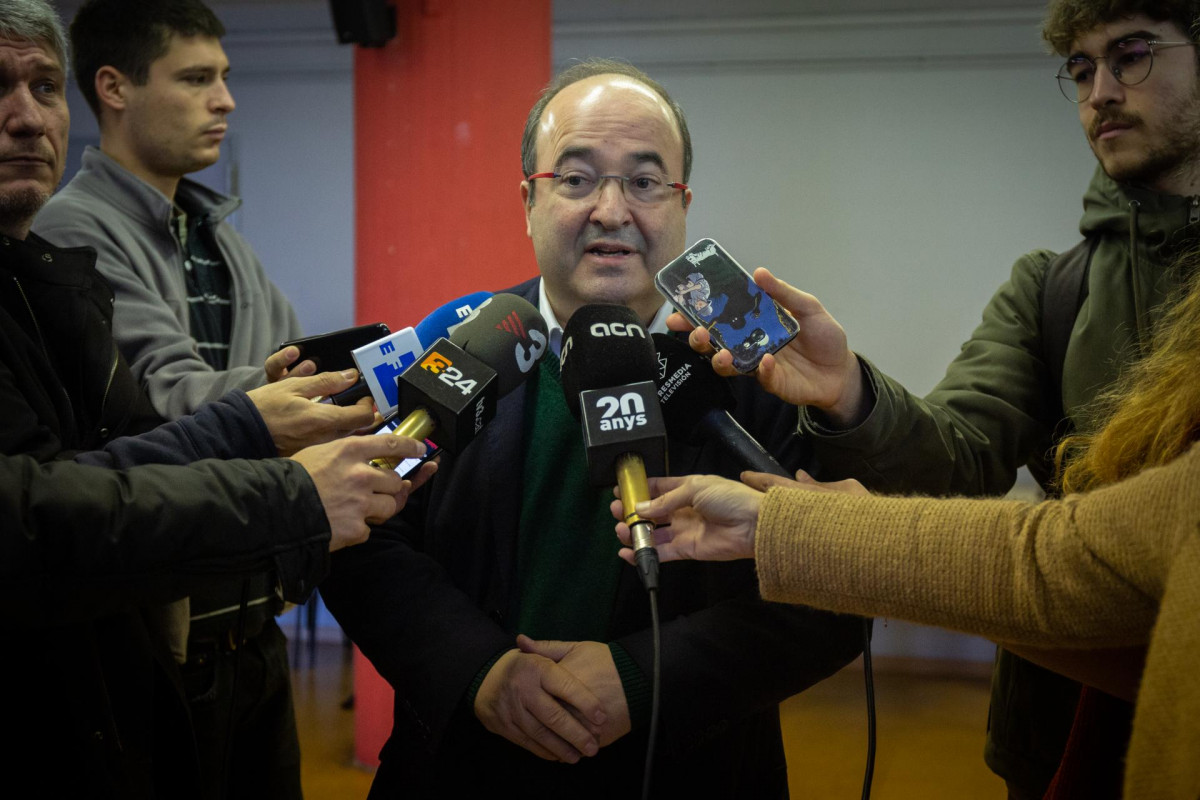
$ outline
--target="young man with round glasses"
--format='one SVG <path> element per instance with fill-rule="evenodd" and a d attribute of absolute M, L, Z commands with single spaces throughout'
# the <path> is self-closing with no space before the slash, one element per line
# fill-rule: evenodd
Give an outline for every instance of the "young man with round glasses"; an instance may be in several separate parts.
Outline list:
<path fill-rule="evenodd" d="M 1200 15 L 1198 0 L 1053 0 L 1042 35 L 1065 62 L 1057 77 L 1064 94 L 1074 104 L 1099 167 L 1084 197 L 1081 291 L 1056 293 L 1046 287 L 1048 270 L 1059 276 L 1066 262 L 1041 249 L 1021 258 L 985 310 L 981 323 L 934 390 L 921 400 L 848 349 L 843 331 L 814 298 L 795 341 L 759 371 L 759 380 L 771 391 L 806 408 L 801 420 L 828 475 L 856 477 L 874 491 L 974 495 L 1002 493 L 1010 488 L 1020 465 L 1039 463 L 1068 423 L 1077 429 L 1088 428 L 1087 406 L 1142 349 L 1164 299 L 1181 282 L 1174 266 L 1179 254 L 1195 244 L 1200 222 L 1200 59 L 1196 45 Z M 1041 798 L 1062 762 L 1060 787 L 1072 777 L 1062 755 L 1075 718 L 1072 750 L 1083 754 L 1093 783 L 1078 796 L 1100 797 L 1119 792 L 1122 742 L 1111 744 L 1112 759 L 1094 755 L 1122 736 L 1120 714 L 1092 715 L 1100 702 L 1088 691 L 1081 705 L 1079 685 L 1001 653 L 995 670 L 986 759 L 1008 783 L 1011 798 Z M 1056 351 L 1052 331 L 1056 316 L 1072 324 Z M 715 359 L 719 372 L 733 373 L 723 353 Z M 705 344 L 704 333 L 692 333 L 695 346 Z"/>

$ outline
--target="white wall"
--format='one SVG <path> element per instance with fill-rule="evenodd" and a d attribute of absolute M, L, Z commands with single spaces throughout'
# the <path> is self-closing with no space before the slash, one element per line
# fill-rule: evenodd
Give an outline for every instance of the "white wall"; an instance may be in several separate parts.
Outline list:
<path fill-rule="evenodd" d="M 237 139 L 238 184 L 236 191 L 244 201 L 237 226 L 257 250 L 269 273 L 293 303 L 307 332 L 318 333 L 354 324 L 354 246 L 353 49 L 337 45 L 327 3 L 300 3 L 281 6 L 214 6 L 230 33 L 224 41 L 233 69 L 231 86 L 238 104 L 230 122 Z"/>
<path fill-rule="evenodd" d="M 821 298 L 849 332 L 852 345 L 920 394 L 935 383 L 1018 255 L 1036 247 L 1063 249 L 1076 241 L 1081 195 L 1094 167 L 1073 111 L 1054 85 L 1055 60 L 1043 54 L 1038 36 L 1041 6 L 994 8 L 975 0 L 952 12 L 915 0 L 927 10 L 835 14 L 837 4 L 755 0 L 751 17 L 731 15 L 731 4 L 560 0 L 555 10 L 554 62 L 591 55 L 627 57 L 664 83 L 688 113 L 696 151 L 689 236 L 717 238 L 748 267 L 763 265 Z M 230 31 L 225 43 L 233 65 L 232 87 L 239 105 L 231 120 L 231 151 L 213 177 L 246 199 L 237 223 L 314 333 L 352 322 L 353 203 L 352 58 L 350 49 L 336 47 L 325 3 L 217 6 Z M 992 648 L 978 640 L 895 623 L 876 625 L 877 653 L 987 659 Z M 76 134 L 95 130 L 81 103 L 73 108 Z M 512 164 L 514 182 L 520 178 L 514 154 L 498 154 Z M 703 7 L 705 18 L 677 16 Z"/>
<path fill-rule="evenodd" d="M 666 85 L 687 112 L 697 154 L 691 182 L 696 201 L 689 215 L 689 238 L 716 237 L 747 267 L 765 266 L 821 298 L 847 329 L 852 344 L 919 393 L 930 389 L 977 321 L 983 306 L 1020 254 L 1036 247 L 1063 248 L 1077 242 L 1082 193 L 1095 165 L 1079 130 L 1074 106 L 1063 99 L 1055 85 L 1056 60 L 1040 53 L 1036 12 L 975 13 L 909 14 L 806 18 L 782 17 L 745 21 L 663 25 L 651 39 L 614 25 L 600 37 L 589 36 L 584 25 L 556 29 L 555 63 L 588 55 L 626 55 Z"/>

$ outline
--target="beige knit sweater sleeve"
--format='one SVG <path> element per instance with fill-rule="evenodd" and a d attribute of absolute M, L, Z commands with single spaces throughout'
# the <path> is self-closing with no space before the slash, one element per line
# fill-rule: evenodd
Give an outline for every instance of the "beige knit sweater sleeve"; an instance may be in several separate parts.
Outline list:
<path fill-rule="evenodd" d="M 762 506 L 755 543 L 761 590 L 764 598 L 871 616 L 888 616 L 960 630 L 1009 643 L 1067 646 L 1121 646 L 1147 642 L 1174 552 L 1200 527 L 1200 448 L 1199 444 L 1171 464 L 1089 493 L 1037 504 L 998 500 L 859 497 L 791 489 L 771 489 Z"/>

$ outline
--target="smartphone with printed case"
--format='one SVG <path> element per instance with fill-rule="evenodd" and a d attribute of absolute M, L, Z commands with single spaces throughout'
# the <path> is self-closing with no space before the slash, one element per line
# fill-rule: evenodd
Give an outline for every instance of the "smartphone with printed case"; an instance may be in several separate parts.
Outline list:
<path fill-rule="evenodd" d="M 748 272 L 715 240 L 704 237 L 657 273 L 655 283 L 659 291 L 693 324 L 707 329 L 715 346 L 732 352 L 734 369 L 744 373 L 754 372 L 765 354 L 777 352 L 799 332 L 796 320 L 756 285 Z"/>

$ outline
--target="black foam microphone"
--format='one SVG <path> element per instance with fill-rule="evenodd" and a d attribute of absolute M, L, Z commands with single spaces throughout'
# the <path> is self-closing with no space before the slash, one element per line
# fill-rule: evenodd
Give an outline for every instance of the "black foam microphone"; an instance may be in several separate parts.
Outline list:
<path fill-rule="evenodd" d="M 652 340 L 632 310 L 622 305 L 587 305 L 576 311 L 565 327 L 561 355 L 561 378 L 566 400 L 573 414 L 581 420 L 591 483 L 597 486 L 611 485 L 615 475 L 626 511 L 625 520 L 631 531 L 635 559 L 644 586 L 649 590 L 658 589 L 658 562 L 652 534 L 654 523 L 637 515 L 633 510 L 638 502 L 651 499 L 646 474 L 666 474 L 666 434 L 654 384 L 656 361 Z"/>
<path fill-rule="evenodd" d="M 519 296 L 501 293 L 482 302 L 460 323 L 451 330 L 450 341 L 497 369 L 500 381 L 499 394 L 504 396 L 529 377 L 533 368 L 548 348 L 548 328 L 543 318 L 534 306 Z"/>
<path fill-rule="evenodd" d="M 658 355 L 657 391 L 668 434 L 673 438 L 695 444 L 712 441 L 745 469 L 788 477 L 793 477 L 730 414 L 737 404 L 726 380 L 716 374 L 707 359 L 694 351 L 683 342 L 668 335 L 655 333 L 651 336 Z"/>
<path fill-rule="evenodd" d="M 433 438 L 441 448 L 451 453 L 461 452 L 495 415 L 497 399 L 510 392 L 528 378 L 536 362 L 547 349 L 548 331 L 545 321 L 529 302 L 515 295 L 498 293 L 476 309 L 446 338 L 437 339 L 419 358 L 397 377 L 398 395 L 398 413 L 407 415 L 392 433 L 418 439 Z M 385 459 L 377 459 L 373 465 L 391 468 Z"/>

